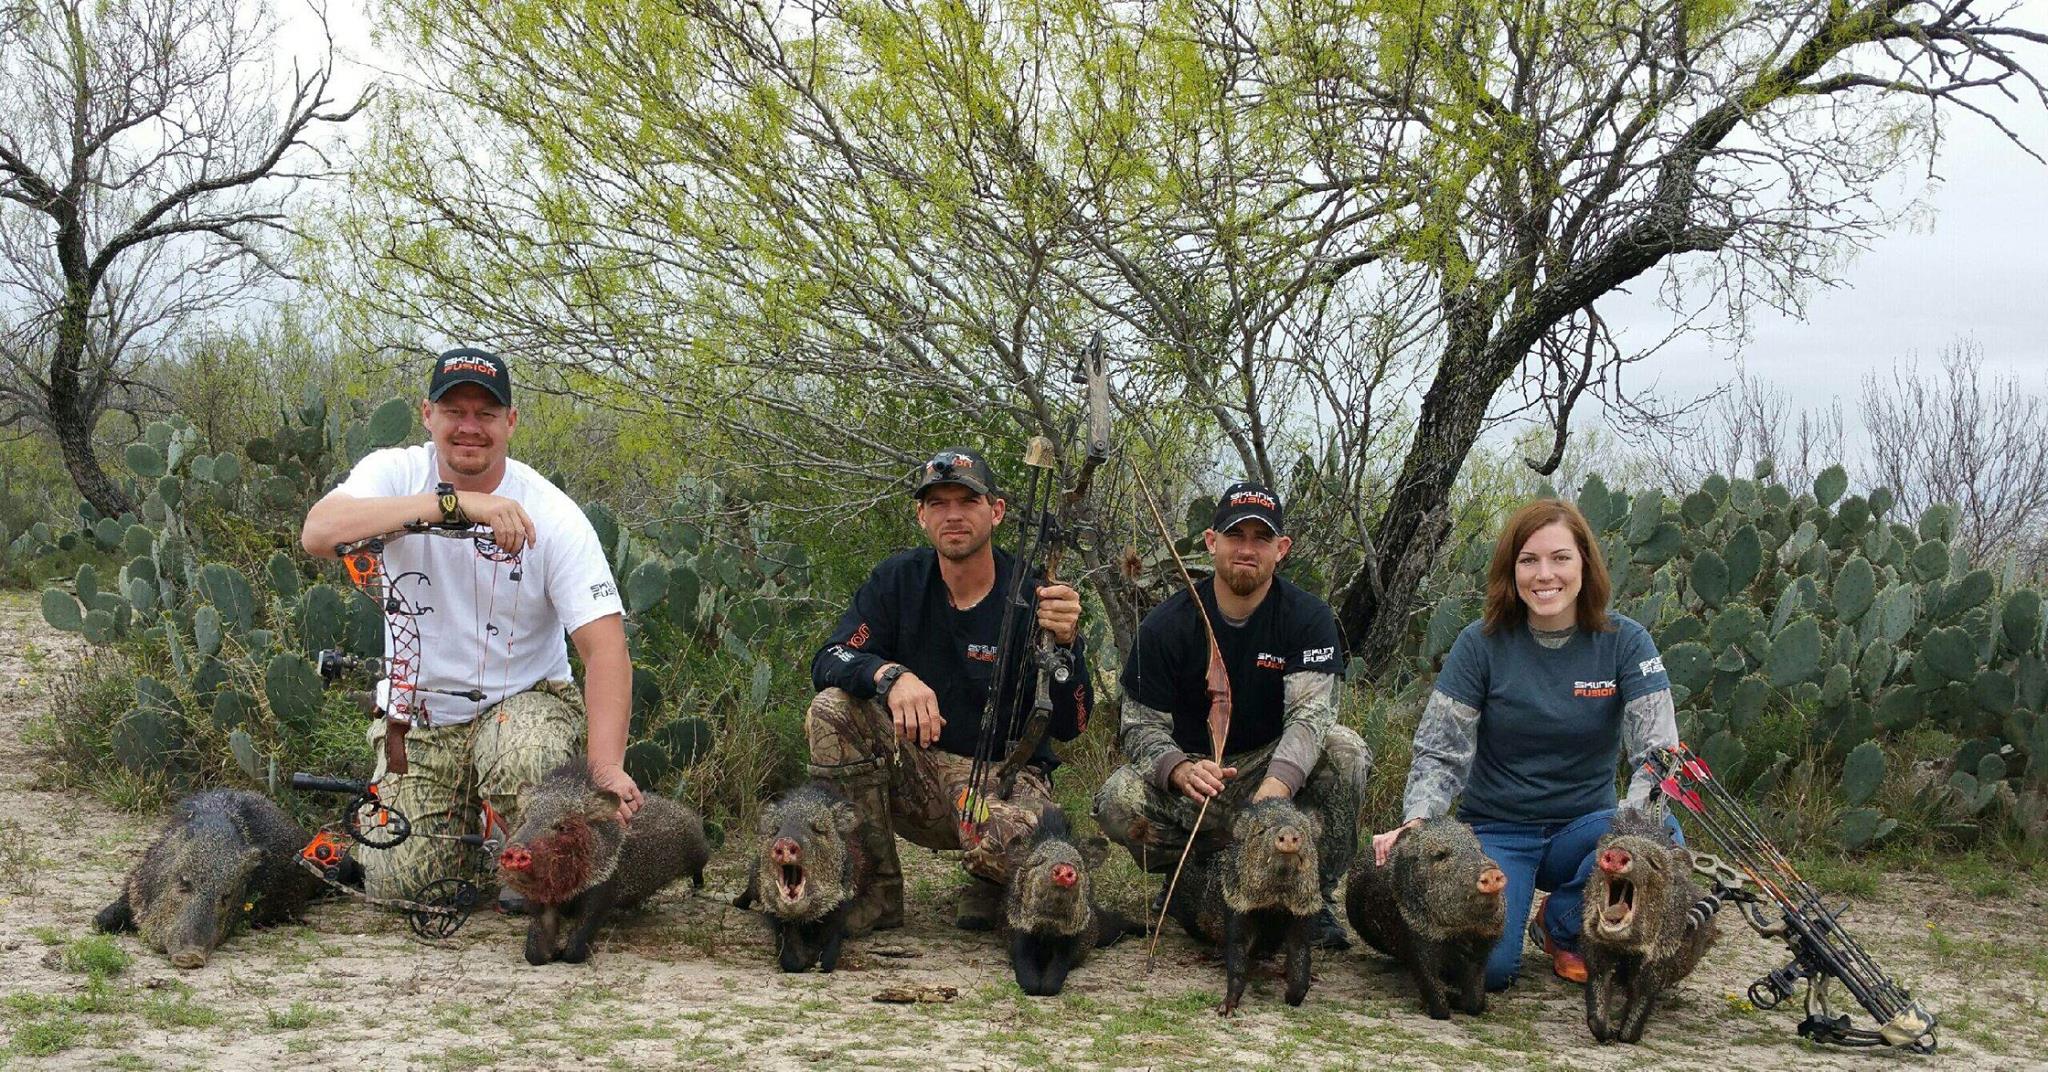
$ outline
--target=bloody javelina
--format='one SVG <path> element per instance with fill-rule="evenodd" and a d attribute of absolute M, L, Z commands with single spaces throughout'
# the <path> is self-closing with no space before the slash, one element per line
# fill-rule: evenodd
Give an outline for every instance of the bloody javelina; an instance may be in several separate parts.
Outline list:
<path fill-rule="evenodd" d="M 1252 962 L 1278 949 L 1285 953 L 1287 1004 L 1300 1005 L 1310 985 L 1313 919 L 1321 909 L 1316 844 L 1320 822 L 1285 799 L 1271 798 L 1243 807 L 1232 820 L 1229 841 L 1221 850 L 1197 863 L 1191 861 L 1168 910 L 1192 936 L 1222 945 L 1227 977 L 1226 995 L 1217 1012 L 1232 1015 L 1241 1000 Z"/>
<path fill-rule="evenodd" d="M 1469 826 L 1446 816 L 1429 821 L 1398 838 L 1384 867 L 1375 864 L 1370 853 L 1362 854 L 1347 878 L 1347 913 L 1355 930 L 1369 945 L 1409 968 L 1419 988 L 1429 1016 L 1447 1020 L 1453 1007 L 1475 1015 L 1486 1011 L 1484 974 L 1487 957 L 1503 933 L 1505 875 L 1485 854 Z"/>
<path fill-rule="evenodd" d="M 1696 926 L 1688 920 L 1689 911 L 1705 894 L 1691 878 L 1691 855 L 1674 844 L 1659 817 L 1631 807 L 1620 812 L 1596 848 L 1596 865 L 1585 886 L 1582 949 L 1587 963 L 1586 1012 L 1588 1026 L 1597 1041 L 1638 1043 L 1657 995 L 1696 968 L 1718 929 L 1712 915 Z"/>
<path fill-rule="evenodd" d="M 700 817 L 692 809 L 660 796 L 647 795 L 629 824 L 617 821 L 618 795 L 595 785 L 583 763 L 572 760 L 523 793 L 519 826 L 498 858 L 502 880 L 528 901 L 530 917 L 524 956 L 531 965 L 542 965 L 556 959 L 579 964 L 587 959 L 594 934 L 614 908 L 634 906 L 685 873 L 699 889 L 709 850 Z M 564 917 L 580 921 L 564 945 L 558 938 Z"/>
<path fill-rule="evenodd" d="M 243 920 L 258 926 L 296 917 L 318 883 L 295 859 L 310 837 L 264 795 L 239 790 L 215 790 L 191 796 L 177 805 L 168 824 L 125 879 L 120 897 L 96 914 L 95 928 L 107 932 L 137 930 L 145 943 L 166 953 L 181 970 L 201 967 Z"/>
<path fill-rule="evenodd" d="M 770 804 L 761 814 L 756 848 L 749 865 L 748 883 L 734 903 L 742 909 L 758 907 L 775 933 L 780 967 L 785 972 L 803 972 L 814 964 L 825 973 L 835 970 L 846 933 L 846 918 L 866 873 L 855 836 L 861 820 L 851 804 L 832 786 L 819 781 L 793 790 Z"/>

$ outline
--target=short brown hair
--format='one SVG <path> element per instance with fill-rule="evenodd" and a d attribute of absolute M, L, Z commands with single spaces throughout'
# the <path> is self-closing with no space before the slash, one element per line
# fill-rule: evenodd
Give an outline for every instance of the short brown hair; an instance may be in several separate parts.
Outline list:
<path fill-rule="evenodd" d="M 1581 589 L 1576 601 L 1578 626 L 1591 631 L 1610 631 L 1613 627 L 1606 612 L 1613 589 L 1600 546 L 1583 514 L 1570 502 L 1548 498 L 1532 501 L 1512 515 L 1500 531 L 1488 570 L 1483 620 L 1485 633 L 1491 634 L 1505 626 L 1518 625 L 1526 621 L 1527 611 L 1516 586 L 1516 560 L 1522 546 L 1540 529 L 1561 521 L 1572 534 L 1582 559 Z"/>

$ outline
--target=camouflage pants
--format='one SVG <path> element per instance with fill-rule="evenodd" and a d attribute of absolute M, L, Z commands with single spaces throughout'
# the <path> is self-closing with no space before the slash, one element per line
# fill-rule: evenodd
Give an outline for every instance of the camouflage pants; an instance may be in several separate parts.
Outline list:
<path fill-rule="evenodd" d="M 813 773 L 828 778 L 858 777 L 865 773 L 886 770 L 889 784 L 890 821 L 895 833 L 920 846 L 932 849 L 963 849 L 955 807 L 969 781 L 973 758 L 900 741 L 886 708 L 872 701 L 859 700 L 840 689 L 826 689 L 814 698 L 805 717 Z M 1034 832 L 1040 812 L 1051 802 L 1049 781 L 1034 767 L 1020 771 L 1009 799 L 989 803 L 989 817 L 981 843 L 967 850 L 961 863 L 970 874 L 999 883 L 1007 881 L 1007 852 Z"/>
<path fill-rule="evenodd" d="M 512 827 L 516 828 L 520 794 L 552 769 L 577 756 L 587 726 L 583 698 L 573 684 L 542 681 L 528 691 L 509 696 L 467 723 L 410 730 L 405 739 L 408 772 L 400 776 L 382 770 L 384 719 L 374 720 L 368 736 L 377 757 L 382 800 L 411 819 L 414 832 L 454 836 L 479 832 L 481 804 L 486 802 Z M 479 879 L 490 872 L 477 850 L 459 841 L 414 836 L 389 849 L 358 848 L 354 854 L 364 866 L 365 892 L 374 897 L 409 897 L 433 880 L 457 877 Z"/>
<path fill-rule="evenodd" d="M 1112 773 L 1095 796 L 1094 815 L 1105 837 L 1126 847 L 1142 869 L 1154 873 L 1172 872 L 1202 805 L 1181 794 L 1162 790 L 1151 783 L 1149 770 L 1126 764 Z M 1370 750 L 1356 732 L 1338 725 L 1327 734 L 1321 757 L 1294 798 L 1300 809 L 1320 816 L 1323 831 L 1317 843 L 1320 885 L 1326 900 L 1333 899 L 1357 852 L 1358 820 L 1372 760 Z M 1239 771 L 1202 817 L 1202 832 L 1222 836 L 1238 809 L 1249 802 L 1265 775 L 1277 742 L 1224 759 Z"/>

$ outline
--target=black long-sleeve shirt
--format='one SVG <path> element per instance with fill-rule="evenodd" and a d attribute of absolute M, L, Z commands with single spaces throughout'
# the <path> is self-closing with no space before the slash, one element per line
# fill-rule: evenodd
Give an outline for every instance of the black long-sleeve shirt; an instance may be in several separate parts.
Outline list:
<path fill-rule="evenodd" d="M 960 612 L 951 606 L 934 549 L 925 546 L 895 554 L 873 569 L 812 664 L 814 688 L 838 687 L 863 700 L 876 696 L 875 673 L 888 662 L 900 663 L 935 691 L 944 723 L 935 747 L 954 754 L 973 756 L 995 668 L 996 654 L 1014 561 L 1006 551 L 994 549 L 996 575 L 994 587 L 975 607 Z M 1010 680 L 1017 683 L 998 710 L 1009 712 L 1010 723 L 998 727 L 1001 741 L 1019 731 L 1030 704 L 1036 674 L 1028 671 L 1026 643 L 1036 619 L 1036 588 L 1043 582 L 1034 575 L 1023 586 L 1025 606 L 1016 609 L 1014 656 Z M 1070 741 L 1084 730 L 1095 698 L 1080 636 L 1074 643 L 1075 675 L 1067 686 L 1053 685 L 1050 737 Z M 1043 742 L 1034 760 L 1049 770 L 1058 762 Z"/>

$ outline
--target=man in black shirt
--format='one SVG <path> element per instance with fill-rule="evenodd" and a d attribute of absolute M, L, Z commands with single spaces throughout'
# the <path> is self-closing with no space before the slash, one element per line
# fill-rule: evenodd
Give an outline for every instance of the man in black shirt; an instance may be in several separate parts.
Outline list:
<path fill-rule="evenodd" d="M 978 843 L 965 846 L 956 817 L 971 771 L 995 664 L 1014 560 L 991 543 L 1006 510 L 986 461 L 969 450 L 947 450 L 926 463 L 915 484 L 916 518 L 932 545 L 895 554 L 874 569 L 812 664 L 816 695 L 805 718 L 813 774 L 834 781 L 863 816 L 861 839 L 871 875 L 848 919 L 854 934 L 902 925 L 902 884 L 894 834 L 931 849 L 966 848 L 963 866 L 972 877 L 961 893 L 956 923 L 971 930 L 993 927 L 1005 874 L 1007 850 L 1029 836 L 1050 796 L 1049 774 L 1056 761 L 1045 745 L 1017 779 L 1009 799 L 988 802 L 988 818 Z M 1020 684 L 995 710 L 1007 714 L 991 766 L 1003 762 L 1002 743 L 1017 732 L 1036 679 L 1021 663 L 1033 621 L 1074 654 L 1073 684 L 1053 687 L 1050 735 L 1066 742 L 1081 733 L 1093 703 L 1092 684 L 1079 642 L 1080 600 L 1073 588 L 1031 577 L 1025 587 L 1036 603 L 1017 612 L 1011 680 Z"/>
<path fill-rule="evenodd" d="M 1284 796 L 1321 817 L 1323 832 L 1317 843 L 1324 905 L 1317 938 L 1326 949 L 1350 944 L 1329 905 L 1356 852 L 1357 818 L 1371 764 L 1371 753 L 1357 733 L 1336 724 L 1337 692 L 1344 663 L 1335 619 L 1327 603 L 1275 574 L 1291 548 L 1278 495 L 1256 483 L 1238 483 L 1224 491 L 1205 537 L 1216 575 L 1194 586 L 1214 630 L 1230 682 L 1233 711 L 1222 764 L 1216 763 L 1207 721 L 1208 635 L 1189 591 L 1177 592 L 1145 617 L 1120 680 L 1124 693 L 1118 743 L 1128 763 L 1113 773 L 1095 797 L 1095 815 L 1105 836 L 1127 847 L 1143 869 L 1170 872 L 1205 799 L 1216 798 L 1203 819 L 1203 834 L 1226 832 L 1235 810 L 1253 800 Z"/>

